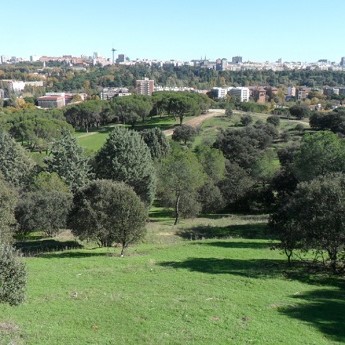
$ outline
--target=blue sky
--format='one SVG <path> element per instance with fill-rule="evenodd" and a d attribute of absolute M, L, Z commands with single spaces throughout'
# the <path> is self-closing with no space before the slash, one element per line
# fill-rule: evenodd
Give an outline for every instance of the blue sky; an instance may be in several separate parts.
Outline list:
<path fill-rule="evenodd" d="M 132 59 L 139 58 L 175 59 L 189 60 L 206 56 L 211 59 L 241 55 L 247 61 L 274 61 L 281 57 L 285 61 L 314 61 L 323 58 L 338 62 L 345 53 L 344 39 L 345 35 L 344 17 L 345 13 L 345 0 L 324 1 L 320 0 L 292 0 L 288 1 L 270 0 L 249 0 L 245 1 L 221 0 L 212 1 L 202 0 L 130 0 L 104 0 L 98 1 L 82 0 L 64 0 L 54 1 L 32 0 L 11 0 L 1 5 L 0 35 L 0 55 L 4 55 L 28 57 L 32 55 L 51 55 L 56 56 L 66 54 L 78 56 L 82 54 L 91 55 L 96 52 L 103 56 L 111 57 L 111 47 L 117 48 L 117 53 L 124 53 Z"/>

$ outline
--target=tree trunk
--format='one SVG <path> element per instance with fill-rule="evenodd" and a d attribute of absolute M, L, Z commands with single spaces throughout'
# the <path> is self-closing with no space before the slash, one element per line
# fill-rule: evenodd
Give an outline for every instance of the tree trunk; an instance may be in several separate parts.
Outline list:
<path fill-rule="evenodd" d="M 177 196 L 175 204 L 175 220 L 174 225 L 176 225 L 179 219 L 179 207 L 180 197 L 180 193 L 178 193 Z"/>

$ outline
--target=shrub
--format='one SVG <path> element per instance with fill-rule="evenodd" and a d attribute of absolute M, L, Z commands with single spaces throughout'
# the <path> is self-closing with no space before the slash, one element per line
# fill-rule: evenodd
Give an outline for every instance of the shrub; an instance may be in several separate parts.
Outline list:
<path fill-rule="evenodd" d="M 24 264 L 20 261 L 16 252 L 11 246 L 7 245 L 1 245 L 0 248 L 0 303 L 8 303 L 11 305 L 17 305 L 23 302 L 25 297 L 26 277 L 26 270 Z"/>

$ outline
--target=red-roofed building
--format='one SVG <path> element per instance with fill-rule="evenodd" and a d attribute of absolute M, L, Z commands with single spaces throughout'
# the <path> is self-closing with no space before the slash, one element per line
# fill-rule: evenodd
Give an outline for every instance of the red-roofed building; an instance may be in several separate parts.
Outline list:
<path fill-rule="evenodd" d="M 47 95 L 49 96 L 44 96 L 40 97 L 37 99 L 38 105 L 39 106 L 43 108 L 60 108 L 64 106 L 65 106 L 65 97 L 61 95 Z"/>

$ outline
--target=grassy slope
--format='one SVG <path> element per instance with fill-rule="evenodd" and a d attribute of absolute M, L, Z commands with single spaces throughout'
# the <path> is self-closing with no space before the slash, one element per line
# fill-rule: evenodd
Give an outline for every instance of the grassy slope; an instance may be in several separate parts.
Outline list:
<path fill-rule="evenodd" d="M 8 344 L 10 338 L 17 344 L 252 344 L 329 344 L 345 342 L 345 294 L 339 287 L 343 282 L 322 277 L 312 280 L 307 274 L 300 274 L 297 279 L 287 269 L 284 258 L 279 252 L 270 250 L 270 241 L 265 238 L 263 218 L 243 216 L 214 219 L 199 219 L 183 222 L 178 228 L 174 228 L 170 219 L 158 209 L 154 209 L 153 220 L 149 225 L 148 241 L 130 249 L 127 257 L 112 256 L 114 249 L 81 249 L 70 251 L 42 254 L 38 257 L 25 259 L 29 270 L 28 301 L 15 309 L 2 304 L 0 311 L 0 343 Z M 196 241 L 184 241 L 181 237 L 189 237 L 191 233 L 198 233 L 203 240 Z"/>

